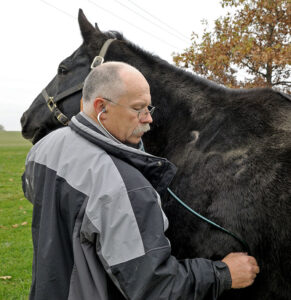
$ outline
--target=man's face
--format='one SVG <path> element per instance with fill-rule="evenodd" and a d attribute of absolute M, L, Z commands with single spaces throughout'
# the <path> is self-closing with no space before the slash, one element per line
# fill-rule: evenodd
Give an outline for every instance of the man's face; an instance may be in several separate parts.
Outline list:
<path fill-rule="evenodd" d="M 137 110 L 147 109 L 147 105 L 151 105 L 151 99 L 149 86 L 145 79 L 141 75 L 139 76 L 130 73 L 128 74 L 124 74 L 123 78 L 125 83 L 126 91 L 119 99 L 112 99 L 113 101 L 118 103 L 119 105 L 108 103 L 106 110 L 107 116 L 104 122 L 106 129 L 119 140 L 124 143 L 138 144 L 145 131 L 149 131 L 149 124 L 153 121 L 151 116 L 149 113 L 145 116 L 139 116 Z"/>

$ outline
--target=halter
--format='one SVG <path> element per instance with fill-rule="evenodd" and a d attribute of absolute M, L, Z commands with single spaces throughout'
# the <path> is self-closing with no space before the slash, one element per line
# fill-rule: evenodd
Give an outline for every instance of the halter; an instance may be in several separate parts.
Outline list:
<path fill-rule="evenodd" d="M 63 114 L 57 106 L 57 102 L 83 89 L 84 81 L 66 90 L 59 94 L 55 97 L 51 96 L 49 96 L 45 88 L 42 91 L 42 95 L 44 98 L 46 102 L 48 107 L 53 114 L 56 119 L 63 125 L 66 126 L 70 120 L 67 116 Z M 100 65 L 104 62 L 104 58 L 108 49 L 110 45 L 115 39 L 108 39 L 103 45 L 99 53 L 99 55 L 94 58 L 90 67 L 92 69 Z"/>

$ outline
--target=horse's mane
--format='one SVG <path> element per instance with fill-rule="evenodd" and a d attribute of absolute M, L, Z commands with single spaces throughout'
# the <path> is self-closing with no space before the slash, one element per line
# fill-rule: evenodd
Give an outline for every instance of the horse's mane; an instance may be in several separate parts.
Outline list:
<path fill-rule="evenodd" d="M 218 90 L 229 90 L 224 86 L 216 83 L 207 79 L 201 77 L 188 70 L 182 69 L 162 59 L 157 55 L 151 52 L 144 49 L 125 38 L 121 32 L 115 31 L 108 31 L 103 33 L 109 38 L 115 38 L 126 43 L 129 48 L 138 55 L 143 57 L 149 65 L 153 65 L 158 64 L 160 69 L 167 69 L 169 73 L 174 74 L 185 82 L 193 83 L 194 80 L 197 85 L 202 85 L 208 88 Z"/>
<path fill-rule="evenodd" d="M 253 94 L 257 92 L 275 93 L 277 92 L 268 87 L 247 89 L 243 88 L 229 88 L 219 84 L 195 74 L 189 70 L 182 69 L 162 59 L 157 55 L 153 53 L 142 48 L 141 47 L 125 38 L 123 34 L 117 31 L 107 31 L 103 33 L 109 38 L 114 38 L 118 40 L 123 41 L 127 46 L 131 50 L 146 61 L 148 65 L 158 65 L 161 70 L 167 70 L 167 73 L 172 74 L 176 77 L 186 85 L 192 85 L 195 81 L 195 85 L 211 92 L 209 93 L 217 93 L 222 92 L 228 94 L 236 94 L 237 96 L 242 95 L 242 96 L 249 93 Z"/>
<path fill-rule="evenodd" d="M 186 69 L 182 69 L 162 59 L 157 55 L 153 53 L 142 48 L 136 44 L 125 38 L 123 34 L 117 31 L 108 31 L 103 33 L 109 38 L 113 38 L 117 39 L 126 43 L 128 47 L 138 55 L 143 57 L 149 65 L 153 65 L 158 64 L 161 69 L 165 68 L 170 72 L 168 73 L 174 74 L 182 80 L 186 84 L 195 82 L 198 86 L 203 87 L 202 86 L 212 91 L 228 93 L 232 94 L 233 93 L 237 95 L 242 95 L 250 93 L 266 91 L 264 92 L 277 92 L 268 87 L 250 88 L 252 89 L 242 88 L 229 88 L 221 84 L 219 84 L 195 74 L 191 71 Z M 278 92 L 284 97 L 289 96 L 282 93 Z"/>

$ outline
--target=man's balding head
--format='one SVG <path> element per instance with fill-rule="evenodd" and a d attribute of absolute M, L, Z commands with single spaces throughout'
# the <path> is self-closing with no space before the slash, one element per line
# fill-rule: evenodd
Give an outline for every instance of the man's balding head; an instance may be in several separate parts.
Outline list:
<path fill-rule="evenodd" d="M 136 83 L 143 82 L 147 87 L 147 82 L 143 75 L 135 68 L 125 63 L 119 62 L 106 62 L 95 68 L 90 72 L 86 79 L 84 83 L 83 94 L 83 101 L 84 111 L 91 112 L 93 100 L 98 97 L 103 97 L 111 99 L 115 99 L 118 103 L 118 99 L 128 92 L 129 87 Z"/>

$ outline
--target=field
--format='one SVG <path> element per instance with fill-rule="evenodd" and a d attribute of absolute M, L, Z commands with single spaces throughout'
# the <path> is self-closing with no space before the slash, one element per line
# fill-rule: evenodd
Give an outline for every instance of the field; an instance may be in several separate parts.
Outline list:
<path fill-rule="evenodd" d="M 22 138 L 20 132 L 16 132 L 0 131 L 0 300 L 21 299 L 28 299 L 31 280 L 32 256 L 31 222 L 32 214 L 32 206 L 30 202 L 24 198 L 21 186 L 21 176 L 24 170 L 25 158 L 31 146 L 31 144 Z"/>

